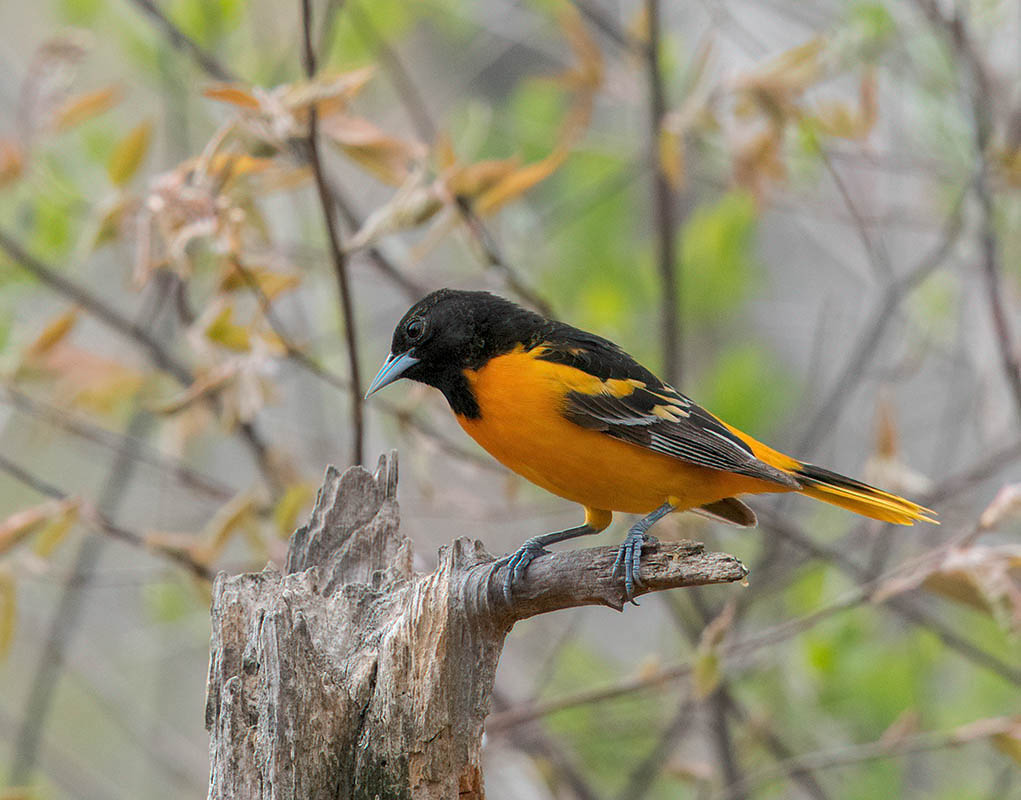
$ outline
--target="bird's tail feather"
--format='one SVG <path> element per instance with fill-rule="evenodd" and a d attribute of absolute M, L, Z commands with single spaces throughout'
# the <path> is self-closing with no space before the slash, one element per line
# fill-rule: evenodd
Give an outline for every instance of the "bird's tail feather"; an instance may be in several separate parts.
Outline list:
<path fill-rule="evenodd" d="M 802 485 L 801 493 L 824 502 L 830 503 L 871 518 L 902 525 L 910 525 L 917 521 L 936 522 L 933 511 L 906 499 L 864 483 L 810 464 L 802 464 L 793 472 Z"/>

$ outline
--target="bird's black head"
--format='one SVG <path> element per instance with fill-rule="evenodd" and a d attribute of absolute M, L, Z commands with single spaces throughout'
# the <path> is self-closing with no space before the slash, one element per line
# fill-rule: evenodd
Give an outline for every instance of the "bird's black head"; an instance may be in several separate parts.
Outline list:
<path fill-rule="evenodd" d="M 455 413 L 470 417 L 478 416 L 478 406 L 464 375 L 464 369 L 478 369 L 492 357 L 509 351 L 519 344 L 537 343 L 549 323 L 544 318 L 509 301 L 486 292 L 442 289 L 430 294 L 411 307 L 398 324 L 393 335 L 390 355 L 368 389 L 367 396 L 396 380 L 404 377 L 436 387 L 443 392 Z"/>

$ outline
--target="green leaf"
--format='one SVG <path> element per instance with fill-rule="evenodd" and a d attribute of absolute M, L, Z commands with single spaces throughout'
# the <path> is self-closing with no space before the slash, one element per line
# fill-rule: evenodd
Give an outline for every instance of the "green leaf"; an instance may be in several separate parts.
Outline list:
<path fill-rule="evenodd" d="M 233 307 L 226 304 L 207 327 L 205 331 L 207 338 L 228 349 L 244 353 L 250 349 L 250 336 L 248 328 L 236 324 L 233 320 Z"/>

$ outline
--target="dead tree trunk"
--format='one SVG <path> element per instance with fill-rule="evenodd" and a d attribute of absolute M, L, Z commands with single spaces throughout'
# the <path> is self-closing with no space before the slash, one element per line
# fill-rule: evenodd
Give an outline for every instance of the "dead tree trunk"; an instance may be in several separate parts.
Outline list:
<path fill-rule="evenodd" d="M 479 752 L 496 669 L 506 635 L 515 622 L 540 613 L 587 604 L 623 607 L 623 585 L 609 576 L 617 548 L 603 547 L 557 553 L 532 562 L 509 607 L 501 594 L 502 567 L 493 574 L 493 558 L 478 541 L 461 538 L 440 550 L 438 568 L 427 575 L 412 570 L 412 543 L 399 532 L 396 455 L 382 458 L 375 477 L 357 466 L 342 474 L 330 466 L 308 524 L 293 534 L 284 574 L 272 565 L 258 574 L 218 575 L 213 590 L 211 651 L 205 721 L 211 736 L 210 800 L 244 799 L 359 800 L 484 798 Z M 648 547 L 642 564 L 643 592 L 742 579 L 747 570 L 732 556 L 705 552 L 701 543 L 671 542 Z"/>

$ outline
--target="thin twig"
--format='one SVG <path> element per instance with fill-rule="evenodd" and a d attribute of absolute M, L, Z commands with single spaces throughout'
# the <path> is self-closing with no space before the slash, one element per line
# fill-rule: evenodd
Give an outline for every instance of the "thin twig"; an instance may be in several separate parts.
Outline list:
<path fill-rule="evenodd" d="M 976 191 L 982 213 L 981 238 L 983 258 L 982 264 L 990 315 L 1000 355 L 1003 372 L 1014 399 L 1015 410 L 1021 416 L 1021 363 L 1018 356 L 1018 349 L 1004 304 L 999 262 L 999 245 L 995 227 L 995 212 L 987 175 L 988 169 L 984 166 L 976 183 Z"/>
<path fill-rule="evenodd" d="M 183 32 L 152 0 L 131 0 L 140 10 L 144 12 L 175 48 L 184 52 L 192 58 L 202 69 L 217 80 L 228 82 L 237 80 L 237 77 L 211 54 Z"/>
<path fill-rule="evenodd" d="M 83 610 L 82 593 L 95 571 L 105 542 L 102 537 L 87 534 L 79 544 L 70 577 L 63 587 L 45 637 L 43 648 L 26 697 L 22 719 L 14 742 L 10 773 L 13 785 L 26 784 L 34 772 L 43 733 L 50 717 L 56 688 L 64 668 L 64 657 Z M 107 513 L 114 513 L 125 495 L 137 462 L 129 450 L 117 453 L 110 468 L 95 515 L 99 519 L 107 519 Z M 151 423 L 151 417 L 137 409 L 127 427 L 130 439 L 137 439 Z M 9 466 L 8 460 L 3 458 L 4 466 Z"/>
<path fill-rule="evenodd" d="M 931 507 L 944 502 L 988 479 L 1001 469 L 1021 458 L 1021 440 L 1016 440 L 1004 447 L 993 452 L 984 459 L 959 473 L 946 477 L 931 487 L 922 499 L 923 504 Z"/>
<path fill-rule="evenodd" d="M 82 537 L 69 578 L 64 585 L 45 638 L 43 649 L 28 692 L 20 725 L 14 742 L 10 774 L 12 784 L 17 785 L 27 782 L 34 772 L 44 731 L 50 716 L 57 686 L 65 665 L 65 655 L 85 607 L 82 596 L 94 574 L 106 541 L 103 537 L 90 535 Z M 153 418 L 141 408 L 136 397 L 134 410 L 125 435 L 129 445 L 117 451 L 113 459 L 96 507 L 84 506 L 82 517 L 108 536 L 142 548 L 146 543 L 144 538 L 115 524 L 112 520 L 126 496 L 138 464 L 136 451 L 153 423 Z M 138 313 L 144 335 L 159 336 L 167 285 L 163 283 L 156 286 L 151 299 Z M 163 551 L 166 556 L 206 580 L 212 579 L 209 569 L 190 558 L 186 553 Z M 55 499 L 66 499 L 66 493 L 36 478 L 29 485 Z M 29 472 L 0 455 L 0 466 L 16 477 L 28 476 Z"/>
<path fill-rule="evenodd" d="M 380 65 L 387 74 L 410 118 L 418 136 L 426 142 L 434 141 L 437 129 L 426 104 L 414 81 L 395 50 L 381 37 L 369 17 L 359 3 L 352 3 L 349 12 L 356 27 L 360 29 L 362 36 L 376 51 Z M 553 312 L 551 304 L 534 290 L 515 268 L 507 262 L 490 231 L 474 210 L 469 199 L 455 196 L 454 208 L 470 234 L 478 245 L 487 263 L 501 273 L 508 287 L 520 298 L 546 316 L 552 316 Z"/>
<path fill-rule="evenodd" d="M 530 703 L 492 714 L 487 718 L 486 727 L 487 733 L 494 735 L 503 733 L 516 726 L 538 718 L 581 706 L 604 702 L 675 681 L 690 675 L 693 669 L 690 663 L 685 662 L 657 670 L 655 673 L 629 677 L 607 686 L 582 691 L 550 700 Z"/>
<path fill-rule="evenodd" d="M 725 785 L 735 785 L 741 782 L 743 773 L 739 763 L 728 718 L 727 691 L 727 680 L 722 677 L 717 686 L 703 701 L 708 712 L 710 732 L 720 769 Z M 701 593 L 698 589 L 693 589 L 686 595 L 701 619 L 697 622 L 689 619 L 680 613 L 680 607 L 675 603 L 670 603 L 668 607 L 675 623 L 692 647 L 696 647 L 705 628 L 711 623 L 714 616 Z"/>
<path fill-rule="evenodd" d="M 334 204 L 325 177 L 318 144 L 318 108 L 313 104 L 309 109 L 307 145 L 308 153 L 323 214 L 339 296 L 344 325 L 351 385 L 350 390 L 352 437 L 352 464 L 361 464 L 363 456 L 364 426 L 356 324 L 354 318 L 352 292 L 349 284 L 347 256 L 343 249 L 333 212 Z M 311 0 L 301 0 L 301 11 L 303 38 L 303 65 L 308 80 L 314 78 L 317 69 L 316 58 L 312 42 Z"/>
<path fill-rule="evenodd" d="M 654 210 L 660 280 L 662 355 L 664 375 L 667 381 L 676 384 L 681 380 L 683 368 L 683 337 L 679 306 L 681 276 L 677 268 L 676 245 L 676 194 L 660 162 L 660 137 L 663 119 L 666 113 L 666 101 L 660 62 L 660 0 L 644 0 L 648 27 L 648 44 L 646 52 L 646 67 L 649 101 L 648 135 L 647 144 L 650 163 L 654 165 L 652 180 L 652 201 Z"/>
<path fill-rule="evenodd" d="M 605 13 L 593 4 L 584 0 L 571 0 L 572 3 L 584 17 L 598 29 L 617 46 L 631 54 L 645 56 L 648 50 L 648 43 L 642 41 L 620 26 Z"/>
<path fill-rule="evenodd" d="M 600 796 L 587 778 L 584 769 L 568 751 L 535 720 L 529 725 L 515 728 L 508 733 L 511 742 L 519 749 L 536 759 L 541 759 L 552 767 L 558 777 L 570 786 L 578 800 L 599 800 Z M 506 709 L 510 704 L 502 693 L 494 689 L 492 697 L 493 706 L 497 709 Z"/>
<path fill-rule="evenodd" d="M 348 2 L 348 14 L 362 38 L 375 48 L 378 61 L 389 78 L 417 133 L 426 143 L 431 142 L 436 138 L 437 130 L 427 105 L 413 80 L 395 51 L 380 34 L 360 2 Z"/>
<path fill-rule="evenodd" d="M 962 733 L 961 728 L 948 731 L 929 731 L 903 737 L 893 741 L 880 740 L 873 742 L 800 755 L 766 768 L 746 778 L 741 785 L 728 787 L 712 796 L 712 800 L 736 800 L 746 792 L 786 777 L 796 770 L 812 769 L 816 771 L 852 765 L 914 753 L 927 752 L 956 747 L 981 738 Z"/>
<path fill-rule="evenodd" d="M 114 522 L 100 509 L 85 504 L 81 510 L 81 517 L 91 526 L 110 537 L 142 550 L 153 551 L 182 567 L 187 571 L 204 580 L 212 580 L 211 571 L 182 551 L 149 542 L 144 536 L 121 526 Z M 0 453 L 0 470 L 42 495 L 55 500 L 68 500 L 71 496 L 60 488 L 31 472 Z M 118 451 L 117 456 L 123 456 L 123 451 Z"/>
<path fill-rule="evenodd" d="M 35 398 L 9 384 L 0 388 L 4 400 L 23 413 L 32 416 L 81 438 L 116 451 L 124 450 L 134 445 L 125 436 L 97 425 L 68 411 Z M 225 501 L 237 494 L 236 490 L 211 477 L 200 472 L 179 459 L 175 459 L 139 442 L 135 455 L 139 461 L 169 474 L 184 486 L 201 492 L 219 501 Z"/>
<path fill-rule="evenodd" d="M 371 264 L 385 277 L 395 284 L 409 300 L 418 300 L 428 293 L 428 287 L 410 277 L 402 270 L 376 246 L 372 246 L 358 252 L 367 256 Z M 338 186 L 327 179 L 327 184 L 334 203 L 349 229 L 355 231 L 360 230 L 364 222 L 348 199 Z"/>
<path fill-rule="evenodd" d="M 942 640 L 944 644 L 975 664 L 984 668 L 1015 685 L 1021 685 L 1021 668 L 1007 662 L 961 636 L 941 619 L 921 606 L 912 597 L 897 595 L 887 599 L 884 605 L 915 624 L 928 629 Z M 788 521 L 778 516 L 766 513 L 761 518 L 764 525 L 771 533 L 778 535 L 817 558 L 834 566 L 857 581 L 867 580 L 867 569 L 859 565 L 839 549 L 819 543 Z"/>
<path fill-rule="evenodd" d="M 967 185 L 960 193 L 944 225 L 939 242 L 901 277 L 890 282 L 862 333 L 855 337 L 858 343 L 832 387 L 819 406 L 798 443 L 799 452 L 810 453 L 825 432 L 831 429 L 833 424 L 851 398 L 854 386 L 862 379 L 900 305 L 921 282 L 943 264 L 954 248 L 962 230 L 963 205 L 968 189 Z"/>
<path fill-rule="evenodd" d="M 847 210 L 854 222 L 854 227 L 858 234 L 869 260 L 873 267 L 873 271 L 881 277 L 890 280 L 893 276 L 893 268 L 889 257 L 880 234 L 874 241 L 865 222 L 864 218 L 841 175 L 834 165 L 826 152 L 822 150 L 821 159 L 840 195 Z"/>
<path fill-rule="evenodd" d="M 482 251 L 487 263 L 501 273 L 507 286 L 521 299 L 545 316 L 552 317 L 554 313 L 551 303 L 536 292 L 521 275 L 517 269 L 508 263 L 500 251 L 492 235 L 467 198 L 457 195 L 454 205 L 462 221 Z"/>
<path fill-rule="evenodd" d="M 137 344 L 147 353 L 155 365 L 171 374 L 181 383 L 187 385 L 192 383 L 193 377 L 189 368 L 169 352 L 162 342 L 147 329 L 119 312 L 115 308 L 87 289 L 75 283 L 30 254 L 6 231 L 0 228 L 0 248 L 19 266 L 58 293 L 84 308 L 95 317 Z"/>
<path fill-rule="evenodd" d="M 184 386 L 192 385 L 194 379 L 190 368 L 170 352 L 159 337 L 154 336 L 149 330 L 121 313 L 94 293 L 62 275 L 56 270 L 30 254 L 9 234 L 0 227 L 0 247 L 13 262 L 61 295 L 82 307 L 97 319 L 124 336 L 143 350 L 156 367 L 164 370 Z M 238 425 L 238 433 L 251 452 L 264 478 L 271 487 L 279 489 L 279 481 L 272 463 L 268 446 L 253 423 L 245 422 Z M 215 408 L 219 405 L 217 398 L 209 396 L 208 403 Z"/>
<path fill-rule="evenodd" d="M 757 721 L 755 725 L 756 731 L 762 738 L 764 745 L 779 763 L 793 758 L 793 751 L 772 727 L 763 721 Z M 789 771 L 790 778 L 800 786 L 806 795 L 817 800 L 828 800 L 828 795 L 818 778 L 811 769 L 803 766 L 796 766 Z M 749 720 L 749 713 L 729 689 L 721 692 L 729 713 L 745 723 Z"/>
<path fill-rule="evenodd" d="M 1021 360 L 1007 313 L 1004 307 L 1001 277 L 999 241 L 995 227 L 995 211 L 992 190 L 989 184 L 988 146 L 993 125 L 994 87 L 989 68 L 972 39 L 963 10 L 958 10 L 953 18 L 947 18 L 934 0 L 915 0 L 917 6 L 947 39 L 953 50 L 964 64 L 971 83 L 970 99 L 973 114 L 975 155 L 978 167 L 974 188 L 981 212 L 981 234 L 982 268 L 990 317 L 999 351 L 1004 375 L 1014 399 L 1015 410 L 1021 416 Z"/>
<path fill-rule="evenodd" d="M 695 704 L 690 694 L 686 693 L 678 706 L 674 715 L 661 732 L 655 744 L 646 757 L 633 768 L 625 785 L 618 796 L 621 800 L 641 800 L 648 795 L 667 762 L 685 736 L 692 728 L 692 716 L 695 711 Z"/>

